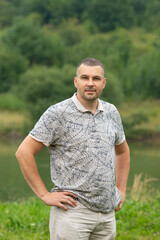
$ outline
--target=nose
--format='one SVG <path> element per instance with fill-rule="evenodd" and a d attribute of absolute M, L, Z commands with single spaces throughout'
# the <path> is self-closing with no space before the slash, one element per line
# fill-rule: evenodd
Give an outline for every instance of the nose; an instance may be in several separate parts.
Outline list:
<path fill-rule="evenodd" d="M 90 78 L 89 77 L 87 85 L 89 86 L 93 86 L 94 84 L 93 85 L 93 80 L 94 79 Z"/>

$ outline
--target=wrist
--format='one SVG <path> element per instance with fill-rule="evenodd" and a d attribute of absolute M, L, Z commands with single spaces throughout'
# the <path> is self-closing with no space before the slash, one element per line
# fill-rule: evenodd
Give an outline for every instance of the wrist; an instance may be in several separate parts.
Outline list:
<path fill-rule="evenodd" d="M 124 186 L 117 184 L 116 183 L 116 187 L 119 188 L 117 189 L 125 193 L 126 191 L 126 186 L 122 185 Z"/>
<path fill-rule="evenodd" d="M 44 201 L 48 193 L 47 189 L 45 192 L 41 193 L 40 192 L 40 196 L 39 194 L 38 196 L 41 201 Z"/>

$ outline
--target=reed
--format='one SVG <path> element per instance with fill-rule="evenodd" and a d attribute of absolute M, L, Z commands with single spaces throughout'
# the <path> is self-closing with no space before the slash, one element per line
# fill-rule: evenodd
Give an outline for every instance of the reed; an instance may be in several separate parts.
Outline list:
<path fill-rule="evenodd" d="M 156 192 L 156 188 L 152 186 L 153 181 L 157 181 L 159 179 L 155 178 L 148 178 L 145 174 L 143 178 L 143 173 L 139 173 L 141 174 L 135 174 L 134 178 L 133 185 L 130 191 L 130 198 L 134 200 L 143 200 L 147 198 L 152 198 L 153 194 L 154 196 Z"/>

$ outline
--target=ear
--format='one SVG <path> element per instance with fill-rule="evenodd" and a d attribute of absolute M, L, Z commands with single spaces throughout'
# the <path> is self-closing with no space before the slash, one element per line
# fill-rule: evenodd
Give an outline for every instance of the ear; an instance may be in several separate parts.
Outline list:
<path fill-rule="evenodd" d="M 74 77 L 74 85 L 77 89 L 77 77 Z"/>
<path fill-rule="evenodd" d="M 105 88 L 106 84 L 106 78 L 104 78 L 103 86 L 103 90 Z"/>

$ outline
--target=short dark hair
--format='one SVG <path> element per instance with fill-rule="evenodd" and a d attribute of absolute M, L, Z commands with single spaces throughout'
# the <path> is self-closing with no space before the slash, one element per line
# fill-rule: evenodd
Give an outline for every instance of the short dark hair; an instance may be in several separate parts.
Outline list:
<path fill-rule="evenodd" d="M 100 66 L 102 69 L 104 75 L 104 65 L 98 60 L 94 58 L 86 58 L 82 60 L 77 66 L 77 73 L 78 71 L 78 70 L 81 64 L 83 64 L 87 66 Z"/>

